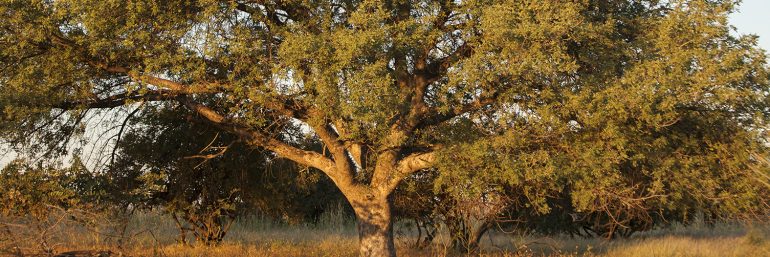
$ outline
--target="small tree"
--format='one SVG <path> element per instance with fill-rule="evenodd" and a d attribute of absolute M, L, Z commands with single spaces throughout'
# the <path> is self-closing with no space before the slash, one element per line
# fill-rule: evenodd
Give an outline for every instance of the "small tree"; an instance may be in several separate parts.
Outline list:
<path fill-rule="evenodd" d="M 35 251 L 26 247 L 33 246 L 45 254 L 53 254 L 55 250 L 55 239 L 60 239 L 68 235 L 61 233 L 66 226 L 76 224 L 94 228 L 96 219 L 101 218 L 100 211 L 104 209 L 103 203 L 95 200 L 103 196 L 104 191 L 100 190 L 101 177 L 91 173 L 83 166 L 79 159 L 75 159 L 70 167 L 62 168 L 33 163 L 20 159 L 16 159 L 0 170 L 0 253 L 24 256 L 25 252 Z"/>
<path fill-rule="evenodd" d="M 436 170 L 427 170 L 416 173 L 401 184 L 394 193 L 394 218 L 412 221 L 419 232 L 414 246 L 420 248 L 428 246 L 437 235 L 441 227 L 447 228 L 450 238 L 450 247 L 457 251 L 465 253 L 474 253 L 478 248 L 480 238 L 489 230 L 494 228 L 508 217 L 503 217 L 503 213 L 513 202 L 504 194 L 492 187 L 488 187 L 489 190 L 482 194 L 453 194 L 453 192 L 468 192 L 462 189 L 448 188 L 452 185 L 436 184 L 438 174 Z"/>

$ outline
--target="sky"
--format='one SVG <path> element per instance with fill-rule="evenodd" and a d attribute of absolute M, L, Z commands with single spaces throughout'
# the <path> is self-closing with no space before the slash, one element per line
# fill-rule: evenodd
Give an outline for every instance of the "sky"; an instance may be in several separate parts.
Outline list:
<path fill-rule="evenodd" d="M 738 7 L 738 12 L 734 13 L 730 15 L 730 23 L 737 28 L 737 33 L 741 35 L 748 34 L 754 34 L 759 36 L 759 46 L 766 50 L 770 50 L 770 0 L 743 0 L 742 4 Z"/>

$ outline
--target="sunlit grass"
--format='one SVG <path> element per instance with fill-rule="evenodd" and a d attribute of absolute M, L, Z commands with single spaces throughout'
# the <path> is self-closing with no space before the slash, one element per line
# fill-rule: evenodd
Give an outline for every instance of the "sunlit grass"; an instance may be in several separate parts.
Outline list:
<path fill-rule="evenodd" d="M 222 244 L 215 247 L 187 246 L 176 243 L 177 230 L 172 220 L 155 213 L 145 213 L 134 216 L 128 226 L 124 238 L 106 236 L 115 232 L 107 229 L 91 230 L 80 227 L 67 226 L 53 231 L 52 243 L 55 253 L 79 250 L 110 251 L 119 256 L 215 256 L 357 256 L 357 239 L 354 223 L 338 214 L 324 215 L 318 224 L 308 224 L 291 226 L 260 217 L 249 217 L 238 220 Z M 609 241 L 599 238 L 586 239 L 563 236 L 549 237 L 496 232 L 483 236 L 479 256 L 707 256 L 770 256 L 770 231 L 767 226 L 761 225 L 722 224 L 712 227 L 697 224 L 689 227 L 679 226 L 637 234 L 631 238 Z M 450 250 L 446 233 L 441 234 L 428 249 L 415 249 L 410 247 L 413 241 L 412 233 L 401 226 L 397 226 L 397 248 L 400 256 L 460 256 Z M 32 241 L 20 243 L 27 253 L 32 253 L 36 246 Z"/>

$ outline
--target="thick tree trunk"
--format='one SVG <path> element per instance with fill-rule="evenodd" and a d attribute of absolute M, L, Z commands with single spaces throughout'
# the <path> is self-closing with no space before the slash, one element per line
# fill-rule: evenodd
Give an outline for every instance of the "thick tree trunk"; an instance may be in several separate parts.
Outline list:
<path fill-rule="evenodd" d="M 379 196 L 375 197 L 367 196 L 362 199 L 351 201 L 355 211 L 357 219 L 357 226 L 359 234 L 359 240 L 360 256 L 365 257 L 395 257 L 396 254 L 393 235 L 391 215 L 390 204 L 386 196 Z"/>

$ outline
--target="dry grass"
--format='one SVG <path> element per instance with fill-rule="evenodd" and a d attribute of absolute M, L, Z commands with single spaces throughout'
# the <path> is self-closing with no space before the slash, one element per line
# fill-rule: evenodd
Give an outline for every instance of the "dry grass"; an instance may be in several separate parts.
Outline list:
<path fill-rule="evenodd" d="M 53 249 L 57 253 L 76 250 L 108 250 L 122 256 L 158 256 L 183 257 L 214 256 L 357 256 L 357 237 L 352 222 L 333 217 L 325 217 L 320 225 L 287 226 L 259 218 L 251 218 L 238 221 L 222 244 L 215 247 L 192 247 L 176 244 L 174 240 L 177 232 L 172 221 L 155 214 L 144 214 L 134 217 L 124 238 L 120 240 L 105 236 L 109 230 L 94 231 L 71 226 L 52 232 Z M 702 226 L 676 227 L 639 234 L 630 239 L 608 241 L 601 239 L 589 239 L 562 237 L 542 237 L 495 233 L 485 236 L 482 241 L 482 250 L 479 256 L 693 256 L 770 256 L 770 231 L 768 226 L 757 226 L 746 228 L 741 225 L 719 225 L 713 228 Z M 441 235 L 429 249 L 418 250 L 408 247 L 413 239 L 410 232 L 403 229 L 397 232 L 397 248 L 400 256 L 459 256 L 448 249 L 446 235 Z M 38 242 L 19 242 L 28 254 Z"/>

